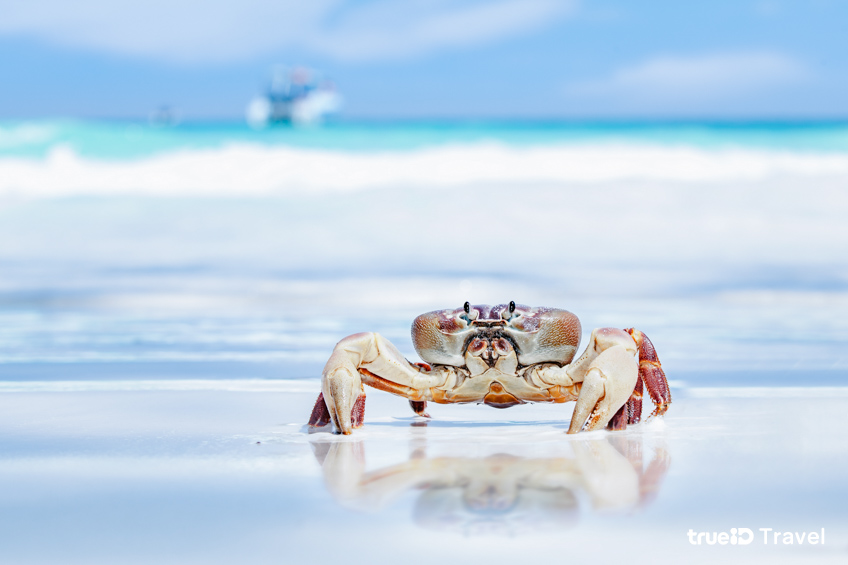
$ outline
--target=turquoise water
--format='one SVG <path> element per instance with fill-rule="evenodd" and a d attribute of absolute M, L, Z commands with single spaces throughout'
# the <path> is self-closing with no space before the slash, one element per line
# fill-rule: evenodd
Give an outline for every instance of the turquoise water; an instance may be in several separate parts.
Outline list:
<path fill-rule="evenodd" d="M 279 127 L 256 131 L 241 122 L 223 123 L 185 123 L 169 127 L 160 127 L 141 122 L 63 120 L 59 121 L 0 122 L 0 156 L 42 158 L 55 146 L 71 147 L 78 155 L 104 159 L 126 159 L 142 157 L 183 149 L 210 149 L 236 143 L 360 152 L 410 150 L 449 144 L 469 144 L 496 142 L 519 147 L 531 147 L 593 143 L 640 143 L 673 146 L 684 145 L 707 149 L 737 147 L 808 152 L 848 152 L 848 123 L 844 122 L 669 123 L 563 122 L 339 122 L 317 127 Z"/>
<path fill-rule="evenodd" d="M 844 251 L 848 242 L 848 123 L 583 123 L 499 122 L 335 123 L 319 128 L 280 128 L 256 131 L 238 123 L 186 123 L 166 128 L 131 122 L 37 121 L 0 124 L 0 380 L 62 380 L 176 378 L 315 377 L 338 339 L 358 331 L 379 331 L 413 359 L 408 324 L 420 312 L 463 304 L 516 302 L 567 308 L 582 318 L 585 328 L 638 326 L 651 336 L 674 377 L 707 370 L 791 373 L 799 368 L 817 371 L 816 383 L 843 379 L 848 366 L 848 263 Z M 449 144 L 450 151 L 421 150 Z"/>

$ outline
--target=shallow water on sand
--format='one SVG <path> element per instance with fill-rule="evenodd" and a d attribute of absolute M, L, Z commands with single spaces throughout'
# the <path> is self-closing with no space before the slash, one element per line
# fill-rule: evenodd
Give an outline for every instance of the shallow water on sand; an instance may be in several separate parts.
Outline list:
<path fill-rule="evenodd" d="M 841 419 L 848 406 L 848 389 L 678 388 L 666 419 L 641 424 L 619 433 L 597 432 L 566 436 L 568 406 L 519 406 L 506 411 L 474 406 L 431 406 L 432 420 L 414 417 L 404 401 L 376 391 L 369 394 L 366 426 L 345 438 L 320 430 L 310 434 L 303 424 L 319 386 L 315 380 L 297 383 L 228 381 L 188 381 L 164 389 L 133 390 L 131 383 L 104 386 L 60 384 L 0 391 L 0 479 L 0 539 L 5 560 L 11 563 L 230 563 L 306 563 L 315 559 L 391 563 L 430 563 L 437 560 L 507 563 L 517 560 L 642 561 L 817 563 L 843 562 L 848 551 L 844 472 L 848 450 Z M 750 528 L 757 536 L 747 545 L 690 545 L 687 532 L 730 532 L 731 528 Z M 825 531 L 825 545 L 763 543 L 760 528 L 803 533 Z"/>

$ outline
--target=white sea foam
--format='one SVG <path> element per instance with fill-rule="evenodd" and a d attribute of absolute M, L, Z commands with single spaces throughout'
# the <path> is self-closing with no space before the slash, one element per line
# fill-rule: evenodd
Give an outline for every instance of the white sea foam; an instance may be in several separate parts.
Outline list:
<path fill-rule="evenodd" d="M 48 142 L 54 138 L 56 132 L 54 128 L 48 125 L 34 124 L 23 124 L 18 126 L 8 127 L 0 127 L 0 150 L 20 147 Z"/>
<path fill-rule="evenodd" d="M 193 379 L 191 380 L 124 380 L 84 381 L 0 381 L 0 393 L 20 392 L 25 393 L 48 392 L 114 392 L 173 391 L 266 392 L 291 393 L 319 393 L 321 389 L 320 381 L 316 379 L 288 380 L 250 379 L 229 380 L 225 379 L 213 380 Z"/>
<path fill-rule="evenodd" d="M 848 153 L 810 153 L 755 149 L 706 149 L 639 144 L 592 144 L 520 148 L 493 143 L 435 147 L 408 151 L 362 153 L 232 144 L 218 149 L 182 150 L 133 160 L 111 161 L 81 157 L 69 146 L 56 145 L 44 159 L 0 158 L 0 196 L 46 197 L 85 194 L 218 195 L 263 195 L 304 190 L 342 191 L 391 186 L 451 187 L 476 184 L 589 183 L 629 180 L 667 181 L 689 183 L 760 180 L 785 175 L 808 177 L 835 176 L 848 178 Z"/>

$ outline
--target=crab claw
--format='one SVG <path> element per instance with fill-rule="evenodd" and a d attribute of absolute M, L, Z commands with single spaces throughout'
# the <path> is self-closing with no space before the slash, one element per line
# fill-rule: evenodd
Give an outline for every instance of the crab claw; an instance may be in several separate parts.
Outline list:
<path fill-rule="evenodd" d="M 341 368 L 330 374 L 324 381 L 322 386 L 324 399 L 332 421 L 335 432 L 347 435 L 351 433 L 352 429 L 360 427 L 363 421 L 365 396 L 358 372 L 349 372 Z"/>
<path fill-rule="evenodd" d="M 325 426 L 331 422 L 331 414 L 325 401 L 323 392 L 318 396 L 309 420 L 307 424 L 310 428 L 320 428 Z M 350 420 L 352 428 L 361 428 L 364 422 L 364 412 L 366 396 L 363 389 L 354 403 L 350 415 Z"/>
<path fill-rule="evenodd" d="M 322 394 L 336 433 L 349 435 L 353 428 L 361 426 L 364 412 L 364 396 L 363 387 L 357 365 L 356 356 L 347 351 L 343 340 L 332 354 L 324 369 L 322 383 Z"/>
<path fill-rule="evenodd" d="M 433 387 L 443 385 L 447 377 L 445 371 L 430 371 L 429 367 L 417 366 L 407 361 L 394 345 L 377 333 L 359 333 L 344 338 L 335 347 L 323 370 L 322 393 L 328 414 L 322 417 L 320 402 L 310 418 L 310 425 L 316 426 L 323 422 L 332 421 L 335 433 L 348 434 L 363 424 L 365 398 L 363 382 L 376 388 L 404 396 L 417 403 L 412 408 L 422 414 L 426 404 L 421 392 Z"/>
<path fill-rule="evenodd" d="M 584 430 L 590 431 L 604 428 L 629 399 L 638 379 L 638 352 L 632 339 L 624 331 L 609 328 L 593 332 L 592 340 L 604 350 L 593 359 L 588 366 L 576 404 L 568 432 L 574 434 Z M 590 342 L 590 349 L 595 349 Z"/>

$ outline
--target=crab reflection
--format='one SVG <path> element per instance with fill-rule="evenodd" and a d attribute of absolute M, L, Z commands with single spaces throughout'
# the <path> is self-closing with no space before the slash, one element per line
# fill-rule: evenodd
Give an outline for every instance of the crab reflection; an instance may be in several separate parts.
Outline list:
<path fill-rule="evenodd" d="M 536 452 L 543 451 L 549 456 L 528 455 L 528 444 L 498 445 L 497 452 L 475 457 L 460 454 L 428 455 L 425 435 L 413 439 L 408 460 L 366 472 L 366 441 L 312 443 L 316 457 L 321 465 L 326 486 L 335 499 L 345 507 L 367 511 L 379 510 L 409 491 L 420 491 L 414 506 L 413 519 L 418 525 L 431 530 L 458 530 L 467 533 L 516 533 L 554 528 L 558 530 L 576 525 L 581 509 L 604 512 L 633 512 L 645 507 L 653 500 L 670 465 L 670 457 L 662 444 L 647 449 L 643 437 L 604 437 L 533 446 Z"/>

